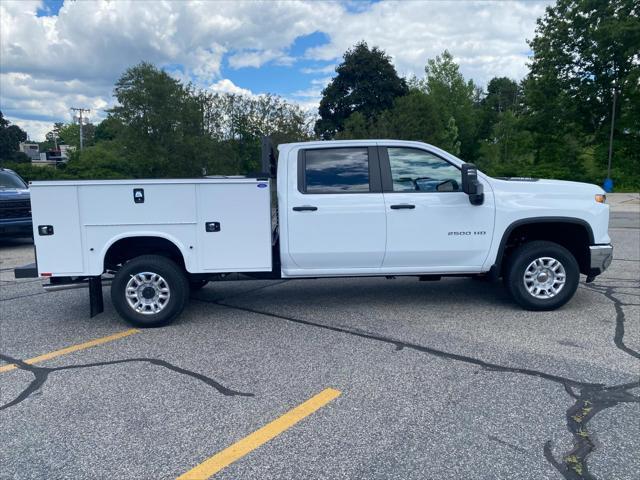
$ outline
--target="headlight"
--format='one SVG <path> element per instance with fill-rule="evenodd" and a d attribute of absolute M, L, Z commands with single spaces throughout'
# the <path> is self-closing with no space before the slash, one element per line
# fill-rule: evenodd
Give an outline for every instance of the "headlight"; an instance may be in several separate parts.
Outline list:
<path fill-rule="evenodd" d="M 606 195 L 604 194 L 596 194 L 595 197 L 595 201 L 598 203 L 606 203 Z"/>

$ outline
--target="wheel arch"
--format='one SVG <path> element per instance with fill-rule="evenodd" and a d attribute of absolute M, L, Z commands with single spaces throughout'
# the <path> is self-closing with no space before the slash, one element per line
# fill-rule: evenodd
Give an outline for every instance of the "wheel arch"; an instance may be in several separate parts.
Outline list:
<path fill-rule="evenodd" d="M 592 228 L 588 222 L 580 218 L 551 216 L 549 217 L 533 217 L 517 220 L 511 223 L 504 231 L 500 242 L 495 261 L 491 269 L 497 277 L 501 275 L 505 264 L 504 260 L 509 253 L 510 243 L 517 239 L 519 233 L 530 235 L 527 241 L 538 240 L 545 240 L 557 243 L 565 247 L 575 256 L 580 268 L 581 273 L 587 273 L 589 268 L 589 245 L 594 244 L 594 236 Z M 577 237 L 562 236 L 567 233 L 578 233 Z"/>
<path fill-rule="evenodd" d="M 148 232 L 137 232 L 133 233 L 129 232 L 114 236 L 104 247 L 101 252 L 101 266 L 105 272 L 108 267 L 120 264 L 123 262 L 144 254 L 156 254 L 166 256 L 172 259 L 186 270 L 189 266 L 187 251 L 183 243 L 176 238 L 168 234 L 161 232 L 150 231 Z"/>

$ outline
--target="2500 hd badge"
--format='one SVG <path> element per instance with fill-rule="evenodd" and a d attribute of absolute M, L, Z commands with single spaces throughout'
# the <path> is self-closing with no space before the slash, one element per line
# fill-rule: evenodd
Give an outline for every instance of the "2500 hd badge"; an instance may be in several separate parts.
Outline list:
<path fill-rule="evenodd" d="M 461 236 L 480 235 L 486 235 L 486 231 L 450 231 L 449 233 L 448 231 L 448 236 Z"/>

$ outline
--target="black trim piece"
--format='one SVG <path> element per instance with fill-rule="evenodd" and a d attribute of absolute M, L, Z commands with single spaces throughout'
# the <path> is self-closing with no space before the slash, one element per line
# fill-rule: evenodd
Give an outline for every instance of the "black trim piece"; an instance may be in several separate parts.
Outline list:
<path fill-rule="evenodd" d="M 494 177 L 494 178 L 505 181 L 510 181 L 529 182 L 535 182 L 539 181 L 539 178 L 527 177 Z"/>
<path fill-rule="evenodd" d="M 302 149 L 298 151 L 297 166 L 297 188 L 300 193 L 306 195 L 344 194 L 359 194 L 382 193 L 382 187 L 380 161 L 378 155 L 378 149 L 374 146 L 339 146 L 341 147 L 320 148 Z M 348 148 L 366 148 L 367 150 L 369 177 L 369 191 L 358 192 L 348 191 L 320 191 L 309 193 L 306 190 L 306 178 L 305 174 L 306 164 L 306 152 L 312 150 L 322 150 L 345 149 Z"/>
<path fill-rule="evenodd" d="M 31 278 L 37 278 L 38 274 L 37 263 L 31 263 L 29 264 L 14 268 L 14 276 L 16 279 Z"/>
<path fill-rule="evenodd" d="M 305 194 L 306 189 L 305 180 L 305 150 L 302 149 L 298 151 L 297 166 L 297 186 L 298 190 L 301 194 Z"/>
<path fill-rule="evenodd" d="M 100 276 L 93 276 L 89 278 L 89 289 L 90 311 L 90 318 L 92 318 L 104 311 L 104 306 L 102 286 L 102 280 Z"/>
<path fill-rule="evenodd" d="M 318 209 L 317 207 L 313 206 L 297 206 L 292 208 L 293 211 L 317 211 Z"/>
<path fill-rule="evenodd" d="M 382 191 L 385 193 L 393 193 L 393 184 L 387 147 L 378 146 L 378 153 L 381 173 L 382 187 Z"/>
<path fill-rule="evenodd" d="M 208 232 L 220 232 L 221 228 L 220 222 L 205 222 L 205 231 Z"/>
<path fill-rule="evenodd" d="M 411 204 L 398 204 L 394 205 L 391 205 L 390 208 L 395 210 L 404 209 L 415 209 L 415 205 Z"/>
<path fill-rule="evenodd" d="M 413 192 L 409 191 L 399 192 L 394 192 L 393 187 L 393 183 L 388 152 L 388 148 L 402 148 L 411 149 L 430 154 L 441 160 L 446 162 L 455 168 L 461 171 L 461 167 L 454 164 L 447 159 L 430 150 L 427 150 L 415 147 L 384 145 L 377 148 L 380 160 L 380 164 L 382 183 L 382 191 L 385 193 L 415 193 L 419 194 L 432 193 L 458 193 L 462 192 L 461 185 L 459 185 L 460 190 L 448 192 L 431 192 L 417 191 Z"/>
<path fill-rule="evenodd" d="M 374 146 L 368 146 L 369 168 L 369 177 L 370 193 L 382 193 L 382 187 L 381 174 L 380 161 L 378 153 L 378 148 Z"/>
<path fill-rule="evenodd" d="M 269 178 L 276 178 L 277 172 L 277 158 L 275 149 L 271 138 L 267 136 L 263 136 L 261 142 L 261 176 L 265 176 Z M 262 180 L 259 177 L 258 180 Z"/>
<path fill-rule="evenodd" d="M 532 217 L 518 220 L 510 224 L 505 230 L 502 237 L 494 265 L 491 268 L 495 267 L 495 272 L 499 274 L 501 268 L 504 251 L 506 247 L 506 242 L 514 229 L 523 225 L 542 223 L 569 223 L 579 225 L 585 227 L 589 238 L 590 245 L 594 245 L 594 237 L 592 229 L 588 222 L 581 219 L 570 217 Z"/>

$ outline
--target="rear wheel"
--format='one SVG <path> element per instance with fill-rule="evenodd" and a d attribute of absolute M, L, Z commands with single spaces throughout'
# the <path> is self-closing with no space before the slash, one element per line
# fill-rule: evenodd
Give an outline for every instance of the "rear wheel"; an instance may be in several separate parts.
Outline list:
<path fill-rule="evenodd" d="M 189 298 L 189 284 L 183 270 L 174 262 L 168 258 L 156 255 L 143 255 L 135 258 L 127 262 L 119 269 L 114 277 L 111 288 L 111 295 L 113 304 L 117 312 L 130 324 L 141 327 L 157 327 L 169 324 L 182 312 Z"/>
<path fill-rule="evenodd" d="M 511 256 L 506 272 L 505 283 L 510 294 L 519 305 L 528 310 L 553 310 L 562 306 L 572 298 L 578 286 L 580 273 L 578 264 L 574 256 L 565 248 L 555 243 L 546 241 L 534 241 L 518 247 Z"/>

